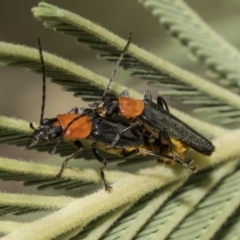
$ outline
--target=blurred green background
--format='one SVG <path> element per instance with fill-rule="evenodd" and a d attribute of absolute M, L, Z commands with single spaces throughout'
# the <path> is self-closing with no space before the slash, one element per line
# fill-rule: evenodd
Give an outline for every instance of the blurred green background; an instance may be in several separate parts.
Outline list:
<path fill-rule="evenodd" d="M 168 34 L 158 22 L 138 1 L 92 0 L 71 1 L 61 0 L 50 0 L 47 2 L 76 13 L 99 24 L 124 38 L 127 38 L 129 29 L 133 32 L 133 43 L 138 45 L 157 55 L 197 74 L 206 77 L 205 68 L 194 61 L 189 60 L 190 53 Z M 44 50 L 67 58 L 99 74 L 109 77 L 113 69 L 114 64 L 96 58 L 96 52 L 87 50 L 85 46 L 79 45 L 73 38 L 55 32 L 49 29 L 44 28 L 41 22 L 34 19 L 31 12 L 31 8 L 37 5 L 38 1 L 34 0 L 17 1 L 15 0 L 9 0 L 0 2 L 0 41 L 4 41 L 19 44 L 23 44 L 28 46 L 37 47 L 37 37 L 41 38 L 42 46 Z M 33 122 L 38 122 L 40 116 L 41 94 L 41 76 L 31 73 L 19 68 L 0 68 L 0 114 L 10 117 L 15 117 L 27 120 Z M 187 3 L 209 24 L 218 32 L 237 47 L 240 47 L 240 33 L 239 29 L 240 23 L 240 1 L 234 0 L 225 1 L 221 0 L 188 0 Z M 63 113 L 75 106 L 80 107 L 88 106 L 79 99 L 73 97 L 72 94 L 61 91 L 60 87 L 47 80 L 47 95 L 45 117 L 53 117 L 59 113 Z M 44 158 L 46 162 L 50 159 L 48 154 L 34 152 L 12 146 L 0 145 L 0 155 L 13 158 L 37 161 Z M 117 74 L 115 80 L 142 92 L 146 89 L 150 89 L 155 97 L 159 89 L 149 88 L 145 82 L 135 78 L 131 78 L 127 73 L 119 69 Z M 1 182 L 1 190 L 18 191 L 21 183 L 12 183 L 9 189 L 5 183 Z M 58 156 L 51 157 L 53 163 L 60 165 L 61 161 Z M 76 166 L 76 161 L 72 161 L 72 165 Z M 176 103 L 170 103 L 170 105 L 176 105 Z M 100 164 L 96 164 L 97 169 Z"/>

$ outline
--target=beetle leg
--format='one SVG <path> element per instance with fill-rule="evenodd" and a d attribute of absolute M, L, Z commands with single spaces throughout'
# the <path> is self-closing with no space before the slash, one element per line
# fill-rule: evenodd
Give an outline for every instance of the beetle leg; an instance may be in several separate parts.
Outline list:
<path fill-rule="evenodd" d="M 171 152 L 173 156 L 173 159 L 177 164 L 182 166 L 188 169 L 194 173 L 196 173 L 198 169 L 198 167 L 196 166 L 188 166 L 194 161 L 191 159 L 187 161 L 185 161 L 178 156 L 177 153 L 174 152 L 172 148 L 172 144 L 171 140 L 169 136 L 166 132 L 162 132 L 159 134 L 160 142 L 161 140 L 161 135 L 163 135 L 163 133 L 166 140 L 168 143 L 169 152 Z"/>
<path fill-rule="evenodd" d="M 157 152 L 157 148 L 155 143 L 150 141 L 149 142 L 150 144 L 153 152 L 156 153 Z"/>
<path fill-rule="evenodd" d="M 145 99 L 153 100 L 152 99 L 152 98 L 151 94 L 149 90 L 145 90 L 143 97 Z"/>
<path fill-rule="evenodd" d="M 121 133 L 117 134 L 113 141 L 112 142 L 107 148 L 108 149 L 113 148 L 117 143 L 123 134 L 132 129 L 140 125 L 141 125 L 141 121 L 138 120 L 132 124 L 128 127 L 124 129 Z"/>
<path fill-rule="evenodd" d="M 97 150 L 96 149 L 92 147 L 92 152 L 95 157 L 99 162 L 103 164 L 104 165 L 100 168 L 100 172 L 101 178 L 104 184 L 105 188 L 106 191 L 110 192 L 112 188 L 110 185 L 108 185 L 105 179 L 104 169 L 105 170 L 107 166 L 107 160 L 99 154 Z"/>
<path fill-rule="evenodd" d="M 60 137 L 57 138 L 57 142 L 54 147 L 52 151 L 50 153 L 51 156 L 56 153 L 58 147 L 61 142 L 62 138 L 62 136 L 63 132 Z"/>
<path fill-rule="evenodd" d="M 71 108 L 73 109 L 69 109 L 71 110 L 66 113 L 68 114 L 77 114 L 78 112 L 78 108 L 76 107 Z"/>
<path fill-rule="evenodd" d="M 34 128 L 33 123 L 30 122 L 29 125 L 30 128 L 34 130 L 35 130 L 35 126 Z"/>
<path fill-rule="evenodd" d="M 163 110 L 165 106 L 165 110 L 168 112 L 170 112 L 167 104 L 165 100 L 163 100 L 165 99 L 160 96 L 158 96 L 157 99 L 157 104 L 163 108 Z"/>
<path fill-rule="evenodd" d="M 78 150 L 74 153 L 67 157 L 62 164 L 62 165 L 59 172 L 56 176 L 56 178 L 60 178 L 64 169 L 67 164 L 69 160 L 75 157 L 80 154 L 83 150 L 84 149 L 82 144 L 81 142 L 77 140 L 78 141 L 74 141 L 74 143 Z"/>
<path fill-rule="evenodd" d="M 119 97 L 129 97 L 129 94 L 128 89 L 125 89 L 121 94 L 120 92 Z"/>
<path fill-rule="evenodd" d="M 131 158 L 142 153 L 146 155 L 155 156 L 153 157 L 160 158 L 166 158 L 172 160 L 174 160 L 173 157 L 165 155 L 155 153 L 151 151 L 146 150 L 138 148 L 136 148 L 129 152 L 124 152 L 121 154 L 122 156 L 127 158 Z"/>
<path fill-rule="evenodd" d="M 91 103 L 90 102 L 89 107 L 93 108 L 97 108 L 99 106 L 99 102 L 93 102 L 95 103 Z"/>
<path fill-rule="evenodd" d="M 150 144 L 153 152 L 155 153 L 159 152 L 157 149 L 156 142 L 155 144 L 156 138 L 148 131 L 144 131 L 143 135 L 144 133 L 144 135 L 147 139 L 147 140 Z M 157 159 L 159 158 L 157 157 L 156 157 Z"/>
<path fill-rule="evenodd" d="M 110 103 L 112 104 L 106 107 L 106 114 L 105 112 L 106 117 L 111 117 L 118 113 L 119 111 L 119 103 L 117 102 L 113 103 Z"/>
<path fill-rule="evenodd" d="M 123 150 L 123 153 L 122 151 L 121 156 L 128 158 L 132 158 L 133 157 L 139 155 L 140 151 L 138 148 L 137 148 L 133 149 L 133 150 L 129 152 L 125 152 L 125 150 Z"/>
<path fill-rule="evenodd" d="M 165 100 L 160 96 L 158 96 L 157 99 L 157 104 L 168 112 L 169 112 L 169 109 L 167 104 Z M 151 94 L 149 90 L 146 90 L 144 93 L 144 99 L 147 99 L 152 100 L 152 98 Z"/>

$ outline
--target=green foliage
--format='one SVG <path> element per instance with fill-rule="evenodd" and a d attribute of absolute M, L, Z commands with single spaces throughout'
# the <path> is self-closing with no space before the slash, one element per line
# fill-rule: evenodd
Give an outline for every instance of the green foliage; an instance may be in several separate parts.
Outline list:
<path fill-rule="evenodd" d="M 213 30 L 190 8 L 181 0 L 173 0 L 169 1 L 163 0 L 139 0 L 145 7 L 150 9 L 152 14 L 158 19 L 160 23 L 164 25 L 166 29 L 184 45 L 187 46 L 200 62 L 205 64 L 208 69 L 214 73 L 222 85 L 227 86 L 233 91 L 239 93 L 239 86 L 240 72 L 239 68 L 240 60 L 240 51 L 226 41 Z M 187 104 L 200 104 L 203 106 L 193 110 L 196 112 L 200 112 L 208 115 L 208 117 L 216 120 L 219 119 L 219 123 L 231 125 L 231 124 L 240 122 L 239 107 L 230 106 L 225 103 L 221 103 L 216 99 L 207 97 L 195 89 L 190 86 L 188 87 L 181 85 L 176 85 L 172 87 L 176 90 L 167 92 L 173 98 L 180 99 Z"/>
<path fill-rule="evenodd" d="M 43 217 L 25 223 L 18 221 L 0 221 L 0 233 L 5 234 L 4 239 L 114 239 L 194 239 L 216 239 L 220 236 L 230 239 L 239 235 L 239 219 L 237 215 L 240 201 L 238 187 L 240 170 L 238 161 L 240 150 L 238 144 L 240 137 L 240 129 L 229 131 L 216 124 L 239 123 L 240 97 L 229 90 L 222 88 L 153 55 L 131 43 L 122 65 L 135 76 L 148 80 L 150 85 L 165 87 L 172 90 L 160 91 L 186 103 L 198 104 L 194 110 L 209 113 L 207 117 L 216 118 L 214 125 L 189 116 L 171 107 L 171 112 L 203 134 L 214 137 L 213 143 L 217 149 L 210 158 L 192 151 L 188 157 L 193 158 L 201 170 L 194 177 L 185 169 L 176 166 L 159 164 L 130 174 L 116 171 L 106 171 L 107 180 L 113 185 L 113 192 L 107 193 L 102 189 L 82 197 L 75 198 L 67 196 L 49 196 L 22 194 L 0 193 L 0 215 L 25 213 L 52 210 Z M 238 55 L 236 49 L 226 42 L 205 24 L 181 1 L 143 1 L 144 5 L 151 8 L 156 16 L 178 37 L 190 46 L 195 46 L 196 54 L 199 58 L 203 57 L 208 66 L 210 62 L 220 76 L 224 73 L 226 85 L 234 86 L 238 80 L 235 68 Z M 103 28 L 77 15 L 46 3 L 40 3 L 33 11 L 34 16 L 44 22 L 45 26 L 72 36 L 92 49 L 102 50 L 101 57 L 114 62 L 125 45 L 125 40 Z M 70 190 L 100 183 L 100 177 L 97 171 L 92 169 L 67 168 L 60 179 L 54 178 L 60 167 L 17 160 L 0 157 L 0 179 L 5 180 L 23 181 L 26 186 L 38 185 L 38 189 L 44 190 L 48 188 Z M 72 92 L 86 101 L 99 101 L 107 83 L 107 79 L 71 62 L 52 54 L 43 52 L 46 68 L 46 74 L 53 82 L 62 85 L 64 90 Z M 29 47 L 0 42 L 0 61 L 3 66 L 19 66 L 41 74 L 41 67 L 38 50 Z M 31 134 L 28 123 L 22 120 L 0 116 L 0 143 L 25 146 Z M 63 142 L 57 153 L 64 157 L 75 151 L 71 144 Z M 38 145 L 35 149 L 39 151 L 50 152 L 56 142 Z M 111 94 L 116 95 L 126 88 L 113 82 L 110 90 Z M 83 155 L 84 159 L 92 159 L 87 145 Z M 226 64 L 220 58 L 226 51 L 230 56 Z M 140 93 L 130 90 L 130 97 L 141 98 Z M 109 161 L 118 157 L 106 155 Z M 223 224 L 227 221 L 227 229 L 221 230 Z M 206 32 L 211 38 L 200 34 Z M 196 25 L 202 30 L 196 31 Z"/>
<path fill-rule="evenodd" d="M 213 118 L 221 124 L 240 123 L 239 115 L 240 97 L 201 78 L 175 66 L 168 62 L 132 44 L 131 44 L 128 50 L 128 53 L 121 65 L 126 69 L 130 70 L 134 76 L 148 80 L 148 84 L 155 87 L 161 87 L 161 95 L 169 95 L 176 100 L 180 100 L 186 104 L 196 104 L 200 105 L 195 111 L 205 114 L 209 118 Z M 85 44 L 90 48 L 106 52 L 100 56 L 110 61 L 116 61 L 125 44 L 124 40 L 103 28 L 94 24 L 83 18 L 67 11 L 45 3 L 40 3 L 38 7 L 32 9 L 34 16 L 40 19 L 44 22 L 45 26 L 64 33 L 76 38 L 80 42 Z M 218 52 L 219 46 L 214 42 L 208 47 Z M 177 17 L 176 10 L 172 13 L 172 8 L 168 11 L 163 11 Z M 174 6 L 174 1 L 168 1 L 166 4 Z M 215 54 L 215 60 L 218 61 L 219 56 Z M 186 30 L 189 31 L 189 27 L 184 25 Z M 198 33 L 199 28 L 197 26 L 195 31 Z M 193 36 L 191 31 L 188 36 Z M 185 11 L 181 12 L 185 17 Z M 224 53 L 218 53 L 224 56 L 225 50 Z M 228 60 L 226 64 L 230 65 Z M 156 4 L 158 8 L 160 6 Z M 203 36 L 201 39 L 205 39 Z"/>
<path fill-rule="evenodd" d="M 226 41 L 220 36 L 208 25 L 182 0 L 173 0 L 169 1 L 163 0 L 139 0 L 145 7 L 150 9 L 152 14 L 158 19 L 160 23 L 164 25 L 169 32 L 180 41 L 183 45 L 187 46 L 198 59 L 199 61 L 204 63 L 210 70 L 217 74 L 220 79 L 222 84 L 233 87 L 239 87 L 240 72 L 239 68 L 240 60 L 240 51 Z M 240 91 L 235 88 L 235 91 Z"/>

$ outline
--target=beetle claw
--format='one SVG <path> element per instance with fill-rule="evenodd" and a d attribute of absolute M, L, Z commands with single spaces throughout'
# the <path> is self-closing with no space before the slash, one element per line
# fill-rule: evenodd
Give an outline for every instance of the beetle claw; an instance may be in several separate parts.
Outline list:
<path fill-rule="evenodd" d="M 56 178 L 60 178 L 62 174 L 61 170 L 55 177 Z"/>
<path fill-rule="evenodd" d="M 110 193 L 111 192 L 113 188 L 111 186 L 107 184 L 105 184 L 105 191 Z"/>
<path fill-rule="evenodd" d="M 196 173 L 198 171 L 198 167 L 196 166 L 192 167 L 189 167 L 189 171 L 190 170 L 194 173 Z"/>
<path fill-rule="evenodd" d="M 187 161 L 187 165 L 191 165 L 192 164 L 194 160 L 192 159 L 188 159 Z"/>

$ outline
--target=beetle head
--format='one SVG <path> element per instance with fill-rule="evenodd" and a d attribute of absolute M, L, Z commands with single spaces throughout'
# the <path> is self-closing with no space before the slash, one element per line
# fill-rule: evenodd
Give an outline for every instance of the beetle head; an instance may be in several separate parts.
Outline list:
<path fill-rule="evenodd" d="M 44 142 L 52 140 L 50 139 L 55 139 L 61 135 L 63 130 L 60 124 L 53 124 L 59 121 L 55 118 L 53 119 L 43 119 L 41 124 L 39 127 L 35 128 L 32 123 L 30 123 L 30 127 L 35 130 L 34 131 L 33 135 L 30 138 L 28 143 L 27 148 L 31 147 L 35 145 L 39 142 Z"/>

